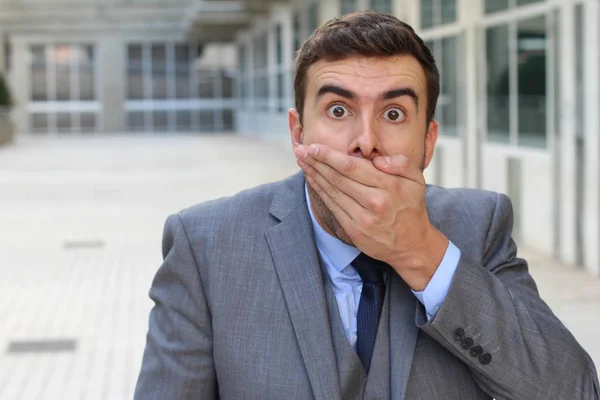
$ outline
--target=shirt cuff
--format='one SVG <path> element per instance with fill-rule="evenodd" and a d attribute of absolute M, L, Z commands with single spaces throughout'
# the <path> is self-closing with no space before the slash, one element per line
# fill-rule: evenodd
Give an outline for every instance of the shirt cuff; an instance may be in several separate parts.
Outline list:
<path fill-rule="evenodd" d="M 413 290 L 412 292 L 423 305 L 426 311 L 428 321 L 434 317 L 446 297 L 459 261 L 461 254 L 460 250 L 450 241 L 448 247 L 441 262 L 429 283 L 423 291 L 418 292 Z"/>

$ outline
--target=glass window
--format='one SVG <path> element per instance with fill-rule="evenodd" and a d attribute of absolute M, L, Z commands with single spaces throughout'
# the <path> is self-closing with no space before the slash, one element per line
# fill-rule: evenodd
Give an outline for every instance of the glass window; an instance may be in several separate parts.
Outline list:
<path fill-rule="evenodd" d="M 449 37 L 425 42 L 425 43 L 432 53 L 440 72 L 440 93 L 437 104 L 434 118 L 440 123 L 440 133 L 446 136 L 458 136 L 460 133 L 460 120 L 459 115 L 460 105 L 458 97 L 459 87 L 459 72 L 461 69 L 458 63 L 460 62 L 459 54 L 458 41 L 457 37 Z"/>
<path fill-rule="evenodd" d="M 31 97 L 32 101 L 45 101 L 49 99 L 47 87 L 47 66 L 45 52 L 45 46 L 30 46 L 31 72 Z"/>
<path fill-rule="evenodd" d="M 441 24 L 453 23 L 457 20 L 456 0 L 440 0 L 441 16 Z"/>
<path fill-rule="evenodd" d="M 300 49 L 302 42 L 301 16 L 299 12 L 295 12 L 293 15 L 293 47 L 294 55 L 295 57 L 295 52 L 296 52 Z"/>
<path fill-rule="evenodd" d="M 96 132 L 97 129 L 96 124 L 96 114 L 91 112 L 84 112 L 80 114 L 80 129 L 82 133 L 87 133 Z"/>
<path fill-rule="evenodd" d="M 356 11 L 357 7 L 356 2 L 358 0 L 341 0 L 341 5 L 340 3 L 341 9 L 341 15 L 343 15 L 351 13 Z"/>
<path fill-rule="evenodd" d="M 420 5 L 420 15 L 421 29 L 426 29 L 441 25 L 455 22 L 457 18 L 457 13 L 456 0 L 421 0 Z"/>
<path fill-rule="evenodd" d="M 144 112 L 140 111 L 131 111 L 127 113 L 127 119 L 128 129 L 131 131 L 142 131 L 145 129 L 144 116 Z"/>
<path fill-rule="evenodd" d="M 484 8 L 484 12 L 487 14 L 503 10 L 508 9 L 509 5 L 509 0 L 485 0 Z"/>
<path fill-rule="evenodd" d="M 141 45 L 128 45 L 128 99 L 143 99 L 144 97 L 143 61 L 143 49 Z"/>
<path fill-rule="evenodd" d="M 57 101 L 63 101 L 76 100 L 75 96 L 71 92 L 71 65 L 73 56 L 70 45 L 59 45 L 51 47 L 50 58 L 51 62 L 54 64 L 55 72 L 56 98 Z"/>
<path fill-rule="evenodd" d="M 444 135 L 459 136 L 459 123 L 458 112 L 459 108 L 458 93 L 458 55 L 457 39 L 453 37 L 441 39 L 441 96 L 443 100 L 440 112 L 441 116 L 441 130 Z"/>
<path fill-rule="evenodd" d="M 518 139 L 519 144 L 541 147 L 545 147 L 546 143 L 546 67 L 547 45 L 545 17 L 541 16 L 536 18 L 519 21 L 517 30 L 518 94 Z"/>
<path fill-rule="evenodd" d="M 253 63 L 255 70 L 262 69 L 267 67 L 267 33 L 262 33 L 255 38 L 254 43 L 253 59 Z"/>
<path fill-rule="evenodd" d="M 157 99 L 167 99 L 166 56 L 166 48 L 165 44 L 153 44 L 151 47 L 151 58 L 152 92 L 152 98 Z"/>
<path fill-rule="evenodd" d="M 277 109 L 280 113 L 281 112 L 285 111 L 285 103 L 284 86 L 285 88 L 284 74 L 283 72 L 279 72 L 277 75 Z"/>
<path fill-rule="evenodd" d="M 516 6 L 520 6 L 539 2 L 543 2 L 545 0 L 514 0 L 515 2 L 508 0 L 485 0 L 484 7 L 484 12 L 487 14 L 508 9 L 508 8 Z"/>
<path fill-rule="evenodd" d="M 487 82 L 486 86 L 487 98 L 487 129 L 488 140 L 498 142 L 508 142 L 509 138 L 510 116 L 509 91 L 510 86 L 509 77 L 509 32 L 508 25 L 497 26 L 486 30 L 486 60 Z"/>
<path fill-rule="evenodd" d="M 243 83 L 242 85 L 243 93 L 243 97 L 249 99 L 250 97 L 251 84 L 251 80 L 248 78 L 246 78 Z"/>
<path fill-rule="evenodd" d="M 191 111 L 189 110 L 179 110 L 177 111 L 176 112 L 176 130 L 179 131 L 190 131 L 192 127 L 191 115 Z"/>
<path fill-rule="evenodd" d="M 4 48 L 5 66 L 4 64 L 5 71 L 10 71 L 12 66 L 12 48 L 11 44 L 8 39 L 9 38 L 6 38 L 4 44 Z"/>
<path fill-rule="evenodd" d="M 391 14 L 392 13 L 392 9 L 391 0 L 370 0 L 370 9 L 374 11 Z"/>
<path fill-rule="evenodd" d="M 517 0 L 517 6 L 518 6 L 535 3 L 545 1 L 543 0 Z"/>
<path fill-rule="evenodd" d="M 212 70 L 199 70 L 197 79 L 198 81 L 198 92 L 199 98 L 214 98 L 214 75 Z"/>
<path fill-rule="evenodd" d="M 282 28 L 280 24 L 277 24 L 275 28 L 276 46 L 276 61 L 277 65 L 281 65 L 283 62 L 283 45 L 282 32 Z"/>
<path fill-rule="evenodd" d="M 48 120 L 48 114 L 44 113 L 32 113 L 30 116 L 30 126 L 33 133 L 46 133 L 49 131 Z"/>
<path fill-rule="evenodd" d="M 199 125 L 200 123 L 199 130 L 202 132 L 213 132 L 215 123 L 214 122 L 214 114 L 213 110 L 202 110 L 200 111 L 199 112 Z"/>
<path fill-rule="evenodd" d="M 189 99 L 191 96 L 190 90 L 191 86 L 191 74 L 190 51 L 190 46 L 183 44 L 175 45 L 175 97 L 179 99 Z"/>
<path fill-rule="evenodd" d="M 243 43 L 239 45 L 238 50 L 238 63 L 240 67 L 240 71 L 245 74 L 247 71 L 246 49 L 246 47 L 245 43 Z"/>
<path fill-rule="evenodd" d="M 421 0 L 420 4 L 421 8 L 420 10 L 421 16 L 421 29 L 425 29 L 433 27 L 435 25 L 434 14 L 434 0 Z"/>
<path fill-rule="evenodd" d="M 254 78 L 253 76 L 254 90 L 255 108 L 262 109 L 268 109 L 268 104 L 269 84 L 267 72 L 267 33 L 263 33 L 254 38 Z"/>
<path fill-rule="evenodd" d="M 226 131 L 235 131 L 234 116 L 233 110 L 229 109 L 224 109 L 223 112 L 222 118 L 223 124 L 223 130 Z"/>
<path fill-rule="evenodd" d="M 152 113 L 152 117 L 153 131 L 158 132 L 162 131 L 163 132 L 168 130 L 168 115 L 167 111 L 163 110 L 154 110 Z"/>
<path fill-rule="evenodd" d="M 308 35 L 312 35 L 314 31 L 318 28 L 319 24 L 319 4 L 317 3 L 313 3 L 309 6 L 308 11 L 308 25 L 307 27 L 308 31 Z"/>
<path fill-rule="evenodd" d="M 94 47 L 90 45 L 84 45 L 82 46 L 78 46 L 79 52 L 79 99 L 89 101 L 96 99 L 95 80 L 94 68 L 95 60 Z"/>
<path fill-rule="evenodd" d="M 234 97 L 234 83 L 235 85 L 234 73 L 233 71 L 222 70 L 220 73 L 221 80 L 222 98 L 226 98 L 226 99 Z"/>
<path fill-rule="evenodd" d="M 57 133 L 71 133 L 72 126 L 71 123 L 71 114 L 67 112 L 60 112 L 56 114 L 56 127 Z"/>

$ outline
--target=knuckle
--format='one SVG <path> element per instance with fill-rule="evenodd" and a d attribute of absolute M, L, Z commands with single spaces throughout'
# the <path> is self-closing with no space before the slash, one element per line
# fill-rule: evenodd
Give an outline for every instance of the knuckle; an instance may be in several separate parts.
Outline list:
<path fill-rule="evenodd" d="M 368 208 L 372 210 L 373 212 L 378 213 L 382 211 L 384 207 L 384 203 L 380 198 L 374 197 L 372 197 L 367 200 L 367 204 Z"/>
<path fill-rule="evenodd" d="M 340 193 L 340 189 L 335 186 L 331 186 L 329 192 L 329 196 L 333 199 L 335 199 L 339 197 Z"/>
<path fill-rule="evenodd" d="M 335 171 L 334 170 L 331 177 L 331 181 L 332 185 L 336 186 L 340 184 L 342 177 L 342 176 L 339 172 Z"/>

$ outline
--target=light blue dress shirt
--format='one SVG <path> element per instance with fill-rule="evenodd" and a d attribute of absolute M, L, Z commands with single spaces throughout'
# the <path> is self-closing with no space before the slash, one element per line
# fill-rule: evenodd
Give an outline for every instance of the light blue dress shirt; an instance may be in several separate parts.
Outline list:
<path fill-rule="evenodd" d="M 345 335 L 353 346 L 356 346 L 357 334 L 357 314 L 362 288 L 362 281 L 358 273 L 350 264 L 362 252 L 357 248 L 346 244 L 326 232 L 317 222 L 311 208 L 307 189 L 305 184 L 305 193 L 314 233 L 317 247 L 331 279 Z M 450 241 L 449 245 L 437 270 L 424 291 L 420 292 L 412 291 L 419 301 L 424 305 L 428 319 L 433 318 L 447 295 L 451 282 L 460 258 L 460 250 Z"/>

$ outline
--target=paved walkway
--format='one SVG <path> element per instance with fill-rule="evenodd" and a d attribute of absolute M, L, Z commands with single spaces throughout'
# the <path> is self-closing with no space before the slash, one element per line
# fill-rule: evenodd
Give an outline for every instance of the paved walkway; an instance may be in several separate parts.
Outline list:
<path fill-rule="evenodd" d="M 192 204 L 219 196 L 233 194 L 241 189 L 284 177 L 297 170 L 290 152 L 275 146 L 230 136 L 116 136 L 110 137 L 36 139 L 21 140 L 16 146 L 0 150 L 0 399 L 131 400 L 144 346 L 148 312 L 152 304 L 147 295 L 151 280 L 161 261 L 160 244 L 164 221 L 169 214 Z M 581 272 L 531 256 L 531 267 L 543 296 L 600 365 L 600 282 Z"/>

